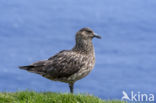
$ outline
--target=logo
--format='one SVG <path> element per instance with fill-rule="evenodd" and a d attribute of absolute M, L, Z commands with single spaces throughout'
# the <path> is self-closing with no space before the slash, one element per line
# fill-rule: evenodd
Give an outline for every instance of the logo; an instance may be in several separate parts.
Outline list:
<path fill-rule="evenodd" d="M 146 103 L 153 102 L 154 103 L 154 94 L 148 94 L 139 92 L 135 93 L 134 91 L 131 91 L 130 95 L 129 95 L 124 91 L 122 92 L 123 96 L 121 99 L 123 101 L 137 102 L 142 102 Z"/>

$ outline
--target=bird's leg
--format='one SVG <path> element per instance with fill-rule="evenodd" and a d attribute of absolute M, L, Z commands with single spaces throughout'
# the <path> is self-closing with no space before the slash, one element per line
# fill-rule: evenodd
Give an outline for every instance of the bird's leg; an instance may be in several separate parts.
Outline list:
<path fill-rule="evenodd" d="M 70 84 L 69 82 L 70 93 L 72 93 L 73 95 L 74 83 L 72 81 Z"/>

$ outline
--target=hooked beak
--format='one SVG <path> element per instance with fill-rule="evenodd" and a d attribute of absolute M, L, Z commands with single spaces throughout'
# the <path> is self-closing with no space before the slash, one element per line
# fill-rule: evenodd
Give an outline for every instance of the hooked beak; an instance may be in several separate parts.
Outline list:
<path fill-rule="evenodd" d="M 97 37 L 95 38 L 101 39 L 102 37 L 101 36 L 96 34 L 95 32 L 93 37 Z"/>

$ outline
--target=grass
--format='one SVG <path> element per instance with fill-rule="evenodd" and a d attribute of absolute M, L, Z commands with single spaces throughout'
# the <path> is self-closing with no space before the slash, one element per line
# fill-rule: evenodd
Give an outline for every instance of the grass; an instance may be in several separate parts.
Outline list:
<path fill-rule="evenodd" d="M 98 98 L 94 96 L 81 94 L 73 94 L 75 95 L 69 94 L 54 93 L 48 92 L 41 92 L 41 93 L 30 91 L 23 91 L 19 92 L 9 93 L 6 92 L 0 93 L 0 103 L 124 103 L 120 101 L 105 101 Z"/>

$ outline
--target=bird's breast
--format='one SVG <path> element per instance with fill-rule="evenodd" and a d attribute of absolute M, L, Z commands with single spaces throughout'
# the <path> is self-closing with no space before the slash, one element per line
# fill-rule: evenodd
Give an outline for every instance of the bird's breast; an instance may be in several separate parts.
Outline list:
<path fill-rule="evenodd" d="M 93 52 L 92 54 L 86 55 L 81 57 L 82 60 L 82 64 L 84 64 L 81 68 L 77 73 L 75 73 L 68 78 L 68 81 L 75 81 L 79 80 L 83 78 L 89 74 L 93 68 L 95 64 L 95 56 Z"/>

